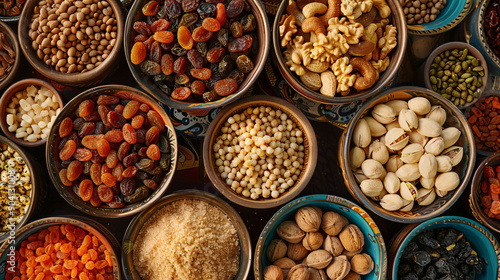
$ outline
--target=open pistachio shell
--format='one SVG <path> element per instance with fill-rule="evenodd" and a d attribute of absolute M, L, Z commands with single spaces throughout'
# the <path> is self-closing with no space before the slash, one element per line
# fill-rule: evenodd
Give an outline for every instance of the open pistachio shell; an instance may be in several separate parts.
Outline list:
<path fill-rule="evenodd" d="M 383 183 L 385 190 L 389 193 L 396 193 L 399 191 L 400 185 L 400 181 L 396 174 L 392 172 L 388 172 L 385 177 L 383 181 Z"/>
<path fill-rule="evenodd" d="M 369 178 L 365 176 L 361 169 L 356 169 L 358 170 L 354 170 L 353 173 L 354 177 L 355 177 L 357 182 L 359 183 Z"/>
<path fill-rule="evenodd" d="M 436 157 L 437 167 L 437 171 L 441 173 L 443 172 L 447 172 L 452 170 L 453 165 L 452 161 L 450 157 L 445 155 L 441 155 Z"/>
<path fill-rule="evenodd" d="M 437 162 L 435 156 L 432 154 L 425 154 L 420 158 L 419 165 L 419 171 L 422 177 L 429 178 L 433 178 L 436 176 L 437 172 Z"/>
<path fill-rule="evenodd" d="M 383 124 L 388 124 L 396 120 L 396 112 L 390 107 L 384 104 L 378 104 L 373 108 L 372 113 L 372 117 L 376 120 Z"/>
<path fill-rule="evenodd" d="M 410 144 L 403 149 L 401 153 L 401 160 L 405 163 L 417 163 L 424 152 L 424 148 L 419 144 Z"/>
<path fill-rule="evenodd" d="M 417 193 L 417 200 L 416 198 L 417 203 L 421 206 L 426 206 L 431 204 L 435 200 L 436 196 L 434 189 L 432 189 L 420 188 Z"/>
<path fill-rule="evenodd" d="M 450 171 L 451 172 L 447 172 L 439 174 L 436 178 L 435 185 L 435 187 L 441 191 L 451 191 L 457 188 L 460 183 L 460 178 L 458 174 L 456 172 Z"/>
<path fill-rule="evenodd" d="M 412 163 L 408 164 L 405 164 L 396 171 L 396 174 L 401 181 L 413 181 L 419 179 L 421 176 L 419 172 L 418 163 Z"/>
<path fill-rule="evenodd" d="M 372 138 L 373 137 L 379 137 L 385 135 L 385 134 L 387 131 L 387 130 L 384 125 L 379 122 L 373 118 L 368 116 L 365 116 L 363 119 L 367 122 L 371 133 Z"/>
<path fill-rule="evenodd" d="M 397 115 L 399 115 L 401 110 L 406 109 L 408 109 L 408 105 L 407 101 L 403 100 L 392 100 L 387 102 L 384 104 L 392 108 L 396 114 Z"/>
<path fill-rule="evenodd" d="M 435 179 L 435 177 L 429 178 L 421 177 L 419 181 L 421 186 L 427 189 L 430 189 L 434 187 Z"/>
<path fill-rule="evenodd" d="M 352 148 L 350 152 L 350 164 L 352 169 L 354 170 L 359 169 L 362 163 L 365 159 L 365 154 L 364 150 L 356 146 Z"/>
<path fill-rule="evenodd" d="M 404 163 L 401 159 L 399 155 L 391 155 L 389 158 L 389 159 L 385 165 L 386 170 L 389 172 L 393 172 L 395 173 Z"/>
<path fill-rule="evenodd" d="M 448 191 L 442 191 L 436 188 L 435 189 L 436 195 L 440 197 L 443 197 L 447 195 L 448 193 Z"/>
<path fill-rule="evenodd" d="M 425 146 L 428 141 L 428 137 L 422 135 L 416 131 L 410 131 L 412 132 L 408 132 L 409 138 L 409 142 L 413 144 L 419 144 L 423 146 Z"/>
<path fill-rule="evenodd" d="M 384 187 L 382 181 L 378 179 L 368 179 L 361 182 L 360 187 L 362 191 L 366 196 L 371 197 L 379 196 Z"/>
<path fill-rule="evenodd" d="M 406 131 L 410 131 L 417 128 L 418 126 L 418 119 L 416 113 L 411 110 L 406 109 L 402 109 L 398 117 L 398 122 L 400 127 L 404 129 Z"/>
<path fill-rule="evenodd" d="M 361 148 L 364 148 L 368 146 L 371 142 L 371 134 L 370 129 L 366 120 L 362 119 L 360 120 L 359 120 L 353 132 L 352 138 L 355 145 Z"/>
<path fill-rule="evenodd" d="M 382 190 L 379 195 L 370 197 L 372 199 L 375 201 L 379 202 L 384 196 L 388 194 L 385 188 L 383 189 Z"/>
<path fill-rule="evenodd" d="M 385 145 L 379 141 L 378 140 L 373 142 L 372 142 L 369 147 L 369 158 L 379 161 L 381 164 L 385 164 L 388 161 L 389 157 L 389 153 Z"/>
<path fill-rule="evenodd" d="M 377 179 L 381 177 L 385 173 L 385 169 L 381 163 L 375 160 L 371 159 L 366 159 L 361 165 L 361 169 L 364 175 L 370 179 Z"/>
<path fill-rule="evenodd" d="M 380 204 L 383 209 L 390 211 L 396 211 L 402 208 L 405 204 L 404 200 L 400 195 L 396 194 L 387 194 L 380 200 Z"/>
<path fill-rule="evenodd" d="M 441 106 L 437 105 L 436 106 L 432 106 L 430 112 L 424 117 L 432 119 L 439 123 L 442 127 L 446 121 L 446 112 Z"/>
<path fill-rule="evenodd" d="M 417 197 L 417 188 L 412 183 L 408 182 L 401 182 L 400 187 L 400 194 L 403 199 L 408 200 L 415 200 Z"/>
<path fill-rule="evenodd" d="M 463 157 L 463 148 L 458 146 L 453 146 L 443 151 L 442 155 L 446 155 L 447 156 L 451 159 L 453 167 L 459 164 L 461 161 Z"/>
<path fill-rule="evenodd" d="M 436 156 L 440 154 L 444 149 L 445 145 L 444 141 L 442 137 L 435 137 L 431 139 L 430 139 L 424 148 L 426 153 L 432 154 Z"/>
<path fill-rule="evenodd" d="M 387 130 L 388 131 L 393 128 L 400 128 L 399 122 L 397 121 L 398 120 L 394 121 L 390 123 L 385 125 L 385 127 Z"/>
<path fill-rule="evenodd" d="M 427 98 L 423 97 L 414 97 L 408 101 L 408 108 L 416 113 L 416 114 L 421 115 L 425 115 L 429 113 L 431 109 L 431 104 L 429 100 Z"/>
<path fill-rule="evenodd" d="M 444 143 L 445 149 L 452 146 L 453 145 L 457 142 L 460 137 L 461 133 L 461 131 L 455 127 L 449 127 L 447 128 L 442 130 L 441 138 L 442 137 L 444 141 Z"/>
<path fill-rule="evenodd" d="M 436 122 L 435 120 L 427 118 L 421 118 L 420 120 L 419 118 L 419 123 L 418 127 L 416 131 L 422 135 L 424 136 L 431 137 L 437 137 L 441 135 L 442 129 L 441 125 Z"/>
<path fill-rule="evenodd" d="M 389 130 L 385 136 L 385 145 L 389 148 L 396 151 L 399 150 L 403 149 L 407 144 L 409 140 L 409 137 L 407 133 L 401 128 L 393 128 Z"/>
<path fill-rule="evenodd" d="M 398 210 L 400 211 L 407 212 L 412 210 L 414 205 L 414 200 L 407 200 L 403 199 L 403 206 Z"/>

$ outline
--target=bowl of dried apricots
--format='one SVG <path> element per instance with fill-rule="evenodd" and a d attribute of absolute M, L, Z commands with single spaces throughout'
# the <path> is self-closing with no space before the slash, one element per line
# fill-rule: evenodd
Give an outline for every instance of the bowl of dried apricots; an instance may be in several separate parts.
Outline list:
<path fill-rule="evenodd" d="M 78 95 L 65 106 L 54 122 L 46 147 L 46 161 L 52 181 L 60 195 L 70 204 L 84 213 L 101 217 L 122 217 L 138 213 L 159 199 L 170 185 L 176 167 L 177 157 L 177 139 L 173 126 L 164 110 L 157 102 L 146 94 L 134 88 L 118 85 L 108 85 L 92 88 Z"/>
<path fill-rule="evenodd" d="M 117 280 L 121 279 L 119 264 L 117 257 L 119 253 L 119 244 L 111 232 L 97 222 L 83 217 L 53 217 L 41 219 L 33 222 L 16 231 L 15 237 L 2 245 L 0 249 L 0 261 L 5 265 L 0 274 L 1 279 L 29 279 L 51 277 L 51 279 L 110 279 Z"/>
<path fill-rule="evenodd" d="M 262 2 L 255 0 L 225 0 L 211 1 L 189 0 L 180 2 L 173 0 L 142 0 L 134 2 L 127 17 L 124 42 L 126 59 L 133 76 L 140 86 L 159 101 L 173 108 L 184 110 L 201 110 L 217 108 L 235 101 L 251 88 L 264 67 L 270 47 L 270 28 Z"/>
<path fill-rule="evenodd" d="M 407 34 L 405 18 L 401 7 L 394 0 L 358 1 L 322 0 L 317 1 L 301 0 L 282 1 L 276 15 L 272 30 L 272 43 L 279 70 L 291 87 L 309 100 L 325 104 L 344 104 L 365 100 L 390 85 L 401 65 L 406 48 Z"/>

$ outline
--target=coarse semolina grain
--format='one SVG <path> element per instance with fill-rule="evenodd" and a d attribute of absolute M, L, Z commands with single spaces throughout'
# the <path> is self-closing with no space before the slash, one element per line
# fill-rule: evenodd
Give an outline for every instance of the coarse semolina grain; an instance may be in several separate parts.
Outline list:
<path fill-rule="evenodd" d="M 202 200 L 181 200 L 173 202 L 165 206 L 153 215 L 143 226 L 133 247 L 133 259 L 135 267 L 143 280 L 196 279 L 233 279 L 238 270 L 240 261 L 240 246 L 237 232 L 228 217 L 222 211 Z"/>

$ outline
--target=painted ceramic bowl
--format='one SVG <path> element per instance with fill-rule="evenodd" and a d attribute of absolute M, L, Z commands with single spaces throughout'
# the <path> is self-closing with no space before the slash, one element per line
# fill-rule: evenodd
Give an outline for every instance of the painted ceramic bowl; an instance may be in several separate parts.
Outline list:
<path fill-rule="evenodd" d="M 4 88 L 11 83 L 19 68 L 20 63 L 22 55 L 21 56 L 21 51 L 18 40 L 17 35 L 8 24 L 4 22 L 5 20 L 0 16 L 0 32 L 4 33 L 7 41 L 12 49 L 15 53 L 14 62 L 10 67 L 10 68 L 5 76 L 0 76 L 0 89 Z M 18 16 L 11 18 L 17 18 L 14 20 L 18 20 Z"/>
<path fill-rule="evenodd" d="M 407 25 L 408 33 L 412 35 L 416 35 L 427 36 L 440 34 L 449 30 L 453 28 L 459 24 L 466 17 L 470 10 L 474 1 L 472 0 L 448 0 L 446 5 L 434 21 L 428 23 L 409 25 Z"/>
<path fill-rule="evenodd" d="M 362 279 L 379 280 L 386 279 L 387 274 L 387 257 L 385 244 L 379 229 L 367 212 L 355 204 L 343 198 L 331 195 L 311 195 L 298 198 L 288 203 L 276 212 L 267 223 L 259 237 L 254 256 L 254 276 L 256 280 L 264 280 L 263 271 L 267 266 L 273 264 L 266 258 L 266 250 L 272 239 L 279 238 L 276 232 L 277 227 L 284 221 L 293 219 L 296 212 L 299 208 L 307 206 L 321 208 L 324 212 L 328 211 L 332 211 L 342 215 L 347 218 L 349 222 L 358 226 L 362 233 L 365 241 L 363 251 L 371 256 L 374 263 L 374 269 L 368 274 L 363 276 Z"/>

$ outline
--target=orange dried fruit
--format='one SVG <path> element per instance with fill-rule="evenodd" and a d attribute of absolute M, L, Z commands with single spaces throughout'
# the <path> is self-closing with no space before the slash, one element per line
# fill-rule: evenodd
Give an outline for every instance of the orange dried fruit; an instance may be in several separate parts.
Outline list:
<path fill-rule="evenodd" d="M 177 38 L 178 42 L 183 48 L 188 50 L 192 48 L 194 43 L 191 33 L 187 27 L 183 26 L 180 26 L 177 33 Z"/>
<path fill-rule="evenodd" d="M 147 52 L 146 47 L 143 42 L 136 42 L 132 47 L 130 57 L 133 64 L 137 65 L 144 61 L 145 57 L 146 59 Z"/>

